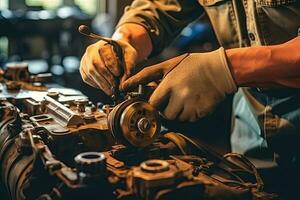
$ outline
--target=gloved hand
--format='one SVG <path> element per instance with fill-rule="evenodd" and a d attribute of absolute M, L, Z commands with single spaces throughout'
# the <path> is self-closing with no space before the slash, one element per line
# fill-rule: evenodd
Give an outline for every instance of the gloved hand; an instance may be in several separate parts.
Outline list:
<path fill-rule="evenodd" d="M 167 105 L 164 109 L 162 113 L 166 118 L 171 120 L 177 118 L 182 121 L 194 121 L 205 116 L 214 110 L 215 106 L 228 94 L 230 94 L 236 91 L 237 87 L 227 64 L 224 48 L 221 48 L 215 51 L 207 53 L 197 53 L 185 54 L 155 65 L 145 68 L 135 75 L 126 80 L 121 86 L 124 91 L 137 86 L 137 84 L 147 84 L 148 82 L 155 81 L 162 79 L 160 83 L 149 99 L 150 104 L 158 108 L 159 108 L 163 105 Z"/>
<path fill-rule="evenodd" d="M 122 82 L 128 76 L 132 73 L 133 68 L 137 59 L 137 53 L 135 49 L 128 42 L 121 40 L 116 41 L 122 49 L 123 57 L 123 63 L 121 62 L 112 45 L 104 41 L 101 40 L 93 44 L 88 47 L 81 60 L 80 67 L 80 72 L 83 79 L 86 83 L 94 87 L 99 88 L 104 91 L 107 95 L 111 96 L 114 88 L 118 89 L 119 85 L 118 81 Z"/>

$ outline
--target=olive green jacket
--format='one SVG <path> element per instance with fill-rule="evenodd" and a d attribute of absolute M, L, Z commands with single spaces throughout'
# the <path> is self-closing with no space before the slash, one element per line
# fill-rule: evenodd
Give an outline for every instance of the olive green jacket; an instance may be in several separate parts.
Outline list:
<path fill-rule="evenodd" d="M 220 45 L 226 48 L 244 47 L 248 46 L 281 44 L 297 36 L 300 25 L 300 0 L 185 0 L 135 0 L 132 4 L 125 9 L 125 13 L 121 19 L 118 25 L 119 26 L 125 23 L 136 23 L 142 25 L 147 29 L 153 44 L 153 50 L 152 55 L 158 54 L 165 47 L 180 33 L 183 28 L 206 12 L 209 17 L 214 30 Z M 284 152 L 299 151 L 299 144 L 292 145 L 292 141 L 299 141 L 300 119 L 300 98 L 299 91 L 289 89 L 261 92 L 255 88 L 244 88 L 243 91 L 239 91 L 234 100 L 234 109 L 233 116 L 234 120 L 232 138 L 231 137 L 233 151 L 244 153 L 260 150 L 267 149 L 271 146 L 273 151 L 278 152 Z M 286 143 L 284 149 L 282 143 Z"/>

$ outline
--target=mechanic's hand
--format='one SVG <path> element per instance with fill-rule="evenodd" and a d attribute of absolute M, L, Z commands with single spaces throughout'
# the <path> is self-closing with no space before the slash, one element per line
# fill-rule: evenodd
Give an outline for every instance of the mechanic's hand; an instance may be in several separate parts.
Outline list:
<path fill-rule="evenodd" d="M 80 72 L 83 79 L 86 83 L 94 87 L 99 88 L 104 91 L 107 95 L 111 96 L 113 92 L 113 89 L 119 87 L 117 79 L 121 79 L 120 82 L 125 81 L 126 77 L 132 74 L 133 68 L 137 59 L 137 53 L 135 49 L 128 43 L 122 40 L 115 41 L 122 47 L 124 63 L 121 63 L 112 45 L 104 41 L 101 40 L 89 46 L 88 46 L 81 60 L 80 67 Z"/>
<path fill-rule="evenodd" d="M 215 51 L 207 53 L 197 53 L 185 54 L 155 65 L 145 68 L 141 71 L 128 79 L 121 85 L 124 91 L 137 86 L 137 84 L 146 84 L 149 82 L 161 79 L 163 80 L 161 82 L 149 99 L 150 104 L 158 108 L 159 108 L 163 105 L 167 105 L 162 113 L 167 119 L 173 119 L 178 118 L 182 121 L 194 121 L 205 116 L 214 110 L 215 106 L 228 94 L 235 92 L 237 88 L 227 64 L 225 53 L 223 47 Z"/>

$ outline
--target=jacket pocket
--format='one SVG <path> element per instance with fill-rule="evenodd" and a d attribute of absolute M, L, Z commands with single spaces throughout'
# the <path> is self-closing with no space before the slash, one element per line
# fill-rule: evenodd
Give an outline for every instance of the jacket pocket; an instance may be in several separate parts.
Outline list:
<path fill-rule="evenodd" d="M 203 7 L 206 12 L 206 13 L 209 18 L 215 32 L 217 38 L 219 42 L 219 44 L 225 48 L 232 48 L 242 46 L 240 45 L 239 36 L 239 30 L 237 26 L 235 25 L 238 23 L 236 17 L 233 5 L 232 0 L 198 0 L 198 3 Z"/>

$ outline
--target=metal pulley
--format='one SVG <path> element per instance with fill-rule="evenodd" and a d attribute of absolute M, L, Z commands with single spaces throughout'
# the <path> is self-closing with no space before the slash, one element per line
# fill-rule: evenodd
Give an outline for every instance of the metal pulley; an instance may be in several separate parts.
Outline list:
<path fill-rule="evenodd" d="M 142 100 L 135 98 L 124 101 L 117 106 L 109 113 L 108 120 L 108 126 L 116 140 L 120 143 L 132 145 L 136 147 L 144 147 L 152 144 L 154 140 L 159 133 L 160 129 L 159 115 L 157 110 L 148 103 Z"/>

